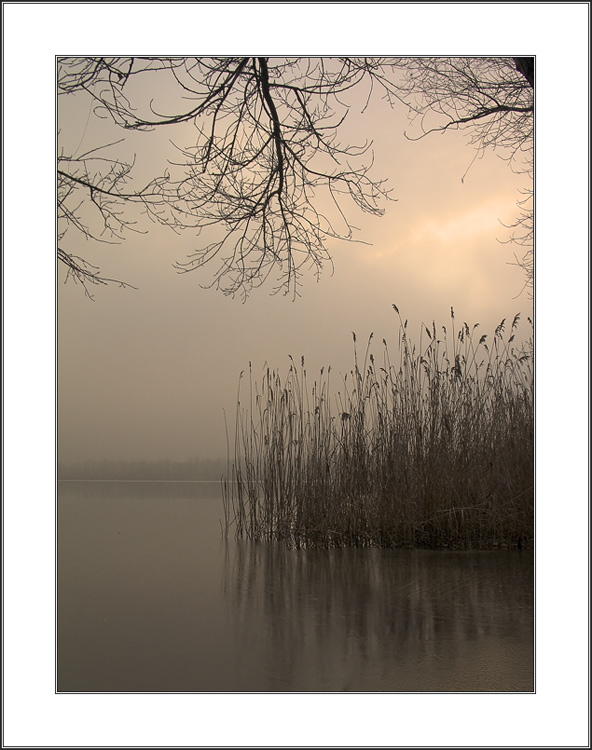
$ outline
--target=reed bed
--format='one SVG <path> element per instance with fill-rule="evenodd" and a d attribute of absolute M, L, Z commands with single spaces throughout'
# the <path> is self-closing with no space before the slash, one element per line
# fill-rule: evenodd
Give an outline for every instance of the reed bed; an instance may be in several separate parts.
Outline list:
<path fill-rule="evenodd" d="M 296 548 L 357 546 L 455 548 L 531 547 L 533 542 L 534 490 L 534 388 L 532 327 L 525 344 L 515 344 L 520 315 L 516 315 L 505 340 L 506 320 L 502 321 L 490 338 L 464 322 L 456 329 L 453 309 L 449 327 L 422 326 L 418 347 L 413 344 L 397 307 L 393 305 L 399 323 L 398 352 L 394 362 L 384 339 L 379 362 L 374 358 L 371 335 L 361 357 L 353 334 L 353 369 L 341 379 L 336 393 L 331 390 L 331 367 L 310 385 L 303 360 L 292 363 L 285 377 L 268 368 L 259 383 L 248 369 L 248 394 L 243 401 L 244 373 L 239 380 L 234 456 L 223 484 L 226 531 L 233 529 L 237 537 L 284 542 Z"/>

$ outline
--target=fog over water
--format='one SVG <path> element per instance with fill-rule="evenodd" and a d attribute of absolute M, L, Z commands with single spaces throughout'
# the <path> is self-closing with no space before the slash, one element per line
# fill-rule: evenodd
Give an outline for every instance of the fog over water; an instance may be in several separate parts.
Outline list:
<path fill-rule="evenodd" d="M 199 286 L 210 281 L 212 268 L 179 275 L 171 265 L 184 259 L 200 242 L 189 229 L 180 236 L 146 220 L 139 225 L 147 234 L 129 233 L 119 246 L 85 242 L 83 256 L 100 266 L 102 273 L 137 286 L 137 291 L 114 286 L 93 288 L 94 303 L 72 282 L 58 284 L 58 446 L 60 461 L 217 458 L 226 456 L 224 411 L 232 434 L 239 374 L 252 364 L 253 380 L 259 380 L 267 367 L 287 373 L 291 354 L 298 363 L 303 355 L 310 382 L 331 365 L 335 382 L 352 367 L 352 330 L 363 343 L 372 332 L 376 343 L 386 339 L 391 353 L 397 349 L 398 321 L 391 306 L 394 302 L 409 321 L 409 334 L 418 341 L 421 323 L 449 325 L 451 305 L 459 322 L 480 323 L 480 332 L 491 334 L 500 321 L 521 312 L 526 336 L 533 303 L 522 291 L 523 271 L 512 264 L 517 247 L 506 243 L 512 231 L 504 227 L 518 217 L 519 189 L 528 186 L 528 178 L 515 174 L 499 153 L 487 152 L 479 159 L 463 133 L 433 134 L 417 142 L 405 138 L 419 134 L 402 105 L 392 109 L 377 97 L 364 113 L 364 88 L 353 95 L 341 139 L 351 145 L 373 140 L 375 177 L 385 177 L 396 201 L 386 203 L 384 217 L 364 216 L 353 204 L 343 203 L 362 243 L 328 242 L 335 269 L 327 267 L 318 284 L 311 272 L 304 276 L 298 299 L 272 294 L 273 282 L 253 291 L 245 303 Z M 90 114 L 88 99 L 59 101 L 58 123 L 62 142 L 80 153 L 122 136 Z M 160 174 L 170 153 L 169 137 L 184 146 L 192 137 L 192 126 L 173 131 L 135 134 L 128 149 L 136 149 L 139 175 Z M 58 267 L 59 283 L 66 273 Z"/>

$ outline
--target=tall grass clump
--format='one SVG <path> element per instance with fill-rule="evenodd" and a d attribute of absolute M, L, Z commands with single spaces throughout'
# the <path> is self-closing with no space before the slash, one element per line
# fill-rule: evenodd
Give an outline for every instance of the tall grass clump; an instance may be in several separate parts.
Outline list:
<path fill-rule="evenodd" d="M 393 305 L 399 320 L 398 352 L 394 360 L 384 339 L 380 363 L 371 351 L 372 334 L 361 358 L 354 333 L 353 369 L 343 378 L 333 395 L 330 368 L 311 384 L 303 362 L 292 362 L 286 377 L 268 368 L 260 382 L 255 382 L 249 367 L 247 397 L 243 400 L 243 373 L 240 379 L 233 461 L 223 487 L 227 531 L 233 527 L 237 536 L 257 540 L 282 541 L 297 547 L 369 546 L 459 548 L 527 547 L 533 543 L 534 423 L 533 337 L 520 347 L 514 343 L 520 316 L 515 315 L 506 341 L 504 319 L 489 339 L 464 322 L 456 331 L 453 309 L 449 329 L 423 326 L 418 348 L 413 344 L 397 308 Z"/>

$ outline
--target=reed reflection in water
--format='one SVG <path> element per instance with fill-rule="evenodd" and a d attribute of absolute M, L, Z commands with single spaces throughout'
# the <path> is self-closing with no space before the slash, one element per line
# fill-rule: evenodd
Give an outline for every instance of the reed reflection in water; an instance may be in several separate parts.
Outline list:
<path fill-rule="evenodd" d="M 532 691 L 534 682 L 533 641 L 533 558 L 530 552 L 442 552 L 368 549 L 290 550 L 276 546 L 240 543 L 227 549 L 226 568 L 227 591 L 239 638 L 234 656 L 252 676 L 252 690 L 336 691 Z"/>
<path fill-rule="evenodd" d="M 60 482 L 58 492 L 58 599 L 57 678 L 59 692 L 116 692 L 479 691 L 531 691 L 533 687 L 533 554 L 527 551 L 439 552 L 363 548 L 320 550 L 292 550 L 276 545 L 224 539 L 220 528 L 223 511 L 220 484 L 215 482 Z"/>

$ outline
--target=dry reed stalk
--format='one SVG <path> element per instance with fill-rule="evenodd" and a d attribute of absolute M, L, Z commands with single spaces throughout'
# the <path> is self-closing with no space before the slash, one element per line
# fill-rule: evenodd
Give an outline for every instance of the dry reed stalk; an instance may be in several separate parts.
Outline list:
<path fill-rule="evenodd" d="M 508 341 L 504 340 L 505 320 L 496 329 L 490 347 L 484 334 L 475 342 L 475 328 L 463 323 L 457 331 L 451 308 L 451 336 L 443 325 L 440 339 L 435 325 L 423 328 L 418 352 L 408 337 L 407 326 L 394 305 L 399 321 L 399 361 L 394 366 L 384 340 L 383 367 L 377 367 L 369 338 L 361 368 L 354 333 L 354 364 L 332 404 L 328 371 L 309 387 L 303 357 L 298 368 L 293 359 L 286 378 L 268 369 L 260 385 L 254 384 L 250 370 L 248 408 L 242 407 L 239 383 L 234 462 L 223 489 L 227 530 L 234 525 L 237 536 L 253 539 L 283 541 L 296 547 L 387 546 L 470 547 L 527 546 L 533 543 L 534 463 L 534 397 L 532 337 L 520 350 L 512 346 L 520 316 L 515 316 Z"/>

